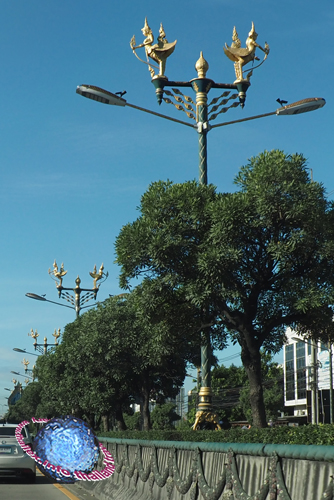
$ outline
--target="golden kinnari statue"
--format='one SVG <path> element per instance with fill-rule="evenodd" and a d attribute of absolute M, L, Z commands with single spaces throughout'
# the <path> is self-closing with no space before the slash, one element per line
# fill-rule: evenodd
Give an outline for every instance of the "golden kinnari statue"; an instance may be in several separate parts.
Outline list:
<path fill-rule="evenodd" d="M 97 287 L 97 281 L 101 279 L 104 275 L 104 267 L 103 262 L 98 273 L 97 271 L 96 264 L 94 267 L 93 272 L 89 272 L 90 275 L 93 279 L 93 289 L 96 289 Z"/>
<path fill-rule="evenodd" d="M 31 336 L 36 342 L 39 335 L 36 329 L 34 334 L 34 332 L 32 328 L 31 330 L 28 334 L 28 336 Z"/>
<path fill-rule="evenodd" d="M 61 270 L 58 270 L 58 266 L 55 259 L 53 266 L 53 272 L 49 267 L 48 273 L 55 276 L 55 278 L 59 279 L 59 285 L 57 281 L 56 280 L 56 285 L 60 287 L 62 286 L 62 282 L 63 278 L 67 273 L 68 272 L 64 270 L 64 265 L 62 262 L 60 269 Z"/>
<path fill-rule="evenodd" d="M 149 66 L 149 70 L 152 78 L 162 77 L 166 78 L 165 74 L 166 60 L 174 51 L 177 40 L 171 43 L 168 43 L 162 23 L 160 24 L 159 35 L 157 39 L 157 43 L 153 45 L 154 39 L 153 33 L 147 22 L 147 18 L 145 18 L 145 24 L 141 31 L 146 38 L 142 44 L 136 46 L 135 36 L 133 36 L 130 42 L 130 46 L 137 58 Z M 147 62 L 146 62 L 139 58 L 135 51 L 138 49 L 145 47 Z M 149 58 L 158 63 L 159 66 L 149 63 Z M 158 75 L 155 75 L 153 67 L 157 68 L 159 71 Z"/>
<path fill-rule="evenodd" d="M 235 27 L 233 28 L 232 43 L 230 47 L 225 43 L 224 51 L 227 57 L 234 62 L 235 73 L 236 75 L 236 81 L 233 83 L 238 83 L 244 81 L 248 81 L 252 74 L 254 67 L 250 70 L 245 80 L 243 73 L 243 67 L 250 62 L 255 60 L 259 61 L 260 59 L 254 55 L 257 47 L 265 53 L 264 59 L 256 68 L 262 64 L 269 54 L 269 46 L 266 41 L 263 49 L 256 41 L 258 35 L 255 30 L 254 24 L 252 21 L 252 28 L 248 35 L 246 42 L 246 48 L 241 48 L 241 42 Z"/>

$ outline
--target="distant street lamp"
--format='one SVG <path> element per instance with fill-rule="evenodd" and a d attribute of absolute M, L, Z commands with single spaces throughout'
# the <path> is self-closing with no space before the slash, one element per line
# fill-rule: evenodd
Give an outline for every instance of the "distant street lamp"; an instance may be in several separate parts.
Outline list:
<path fill-rule="evenodd" d="M 47 337 L 44 337 L 44 343 L 42 344 L 37 343 L 37 339 L 39 335 L 37 331 L 38 330 L 33 331 L 33 328 L 28 334 L 28 336 L 31 336 L 35 341 L 33 345 L 34 345 L 35 350 L 38 350 L 41 354 L 45 354 L 48 352 L 48 348 L 50 348 L 50 351 L 54 349 L 58 346 L 58 339 L 60 336 L 60 327 L 57 332 L 56 328 L 52 335 L 55 337 L 55 341 L 54 345 L 52 344 L 48 344 L 47 341 Z"/>
<path fill-rule="evenodd" d="M 28 367 L 30 363 L 29 360 L 26 360 L 25 357 L 21 363 L 24 365 L 25 369 L 25 373 L 29 372 L 33 373 L 33 370 L 35 367 L 34 365 L 32 370 L 31 368 L 30 370 Z"/>
<path fill-rule="evenodd" d="M 81 305 L 93 299 L 96 300 L 97 294 L 99 290 L 100 284 L 108 278 L 108 272 L 105 274 L 103 263 L 98 272 L 95 265 L 93 271 L 94 272 L 88 272 L 93 279 L 93 289 L 85 289 L 80 287 L 81 281 L 78 275 L 75 281 L 76 285 L 74 288 L 66 288 L 62 286 L 63 277 L 68 273 L 64 269 L 64 264 L 62 264 L 59 270 L 56 261 L 54 261 L 53 270 L 49 269 L 49 275 L 56 283 L 56 287 L 58 291 L 59 298 L 63 298 L 71 304 L 71 306 L 57 302 L 51 301 L 42 296 L 32 293 L 25 293 L 26 296 L 35 300 L 45 301 L 76 310 L 76 317 L 79 318 L 80 310 L 87 307 L 91 307 L 91 305 L 85 306 Z M 67 292 L 74 291 L 74 296 Z M 81 292 L 86 292 L 82 297 Z M 101 282 L 97 284 L 98 280 Z"/>

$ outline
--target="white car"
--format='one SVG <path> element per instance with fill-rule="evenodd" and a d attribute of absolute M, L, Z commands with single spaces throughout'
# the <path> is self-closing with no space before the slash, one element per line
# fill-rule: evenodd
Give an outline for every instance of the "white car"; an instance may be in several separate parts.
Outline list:
<path fill-rule="evenodd" d="M 0 423 L 0 477 L 8 477 L 13 476 L 23 478 L 30 482 L 35 482 L 36 476 L 36 462 L 23 451 L 15 436 L 16 424 Z M 23 439 L 26 444 L 31 446 L 32 442 L 32 439 L 27 428 L 26 427 L 21 430 Z"/>

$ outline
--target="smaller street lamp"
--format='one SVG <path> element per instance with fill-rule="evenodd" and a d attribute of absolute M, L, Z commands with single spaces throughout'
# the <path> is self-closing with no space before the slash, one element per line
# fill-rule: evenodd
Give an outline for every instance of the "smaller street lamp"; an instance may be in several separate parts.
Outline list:
<path fill-rule="evenodd" d="M 55 345 L 49 344 L 47 342 L 47 337 L 44 337 L 44 343 L 42 344 L 38 344 L 37 342 L 37 338 L 39 335 L 36 329 L 35 331 L 32 328 L 29 334 L 28 332 L 28 336 L 31 336 L 35 341 L 33 345 L 34 345 L 35 350 L 37 350 L 43 354 L 46 354 L 48 350 L 48 347 L 50 347 L 50 351 L 56 348 L 58 344 L 58 340 L 57 340 L 60 336 L 60 327 L 57 332 L 56 328 L 52 335 L 55 337 Z"/>
<path fill-rule="evenodd" d="M 29 369 L 28 367 L 30 363 L 29 360 L 26 360 L 25 357 L 21 363 L 24 365 L 25 369 L 25 373 L 29 372 L 33 372 L 33 369 Z M 35 368 L 35 366 L 32 367 Z"/>
<path fill-rule="evenodd" d="M 81 281 L 78 275 L 75 281 L 76 285 L 74 288 L 67 288 L 62 286 L 63 277 L 68 273 L 64 269 L 64 264 L 62 263 L 59 270 L 56 261 L 54 261 L 53 270 L 49 269 L 49 274 L 56 283 L 56 289 L 57 287 L 59 297 L 64 299 L 72 305 L 70 306 L 49 300 L 42 296 L 32 293 L 25 293 L 26 296 L 35 300 L 45 301 L 66 307 L 76 310 L 76 317 L 79 318 L 80 310 L 87 307 L 91 307 L 91 305 L 85 306 L 81 306 L 85 303 L 93 299 L 96 300 L 97 295 L 101 283 L 105 281 L 108 277 L 108 272 L 105 273 L 103 263 L 98 272 L 95 264 L 93 272 L 88 272 L 93 279 L 93 289 L 85 289 L 80 287 Z M 69 293 L 69 291 L 74 291 L 74 296 Z M 81 295 L 82 292 L 86 292 L 85 294 Z M 97 284 L 98 280 L 100 284 Z"/>

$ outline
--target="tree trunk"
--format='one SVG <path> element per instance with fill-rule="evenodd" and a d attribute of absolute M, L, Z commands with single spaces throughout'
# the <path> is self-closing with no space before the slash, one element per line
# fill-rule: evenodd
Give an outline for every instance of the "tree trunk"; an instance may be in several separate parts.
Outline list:
<path fill-rule="evenodd" d="M 119 431 L 123 431 L 127 429 L 126 425 L 124 421 L 122 409 L 122 405 L 119 403 L 117 403 L 116 406 L 115 412 L 115 416 L 117 428 Z"/>
<path fill-rule="evenodd" d="M 109 430 L 109 415 L 108 413 L 104 413 L 103 415 L 102 413 L 102 420 L 103 430 L 104 432 L 108 432 Z"/>
<path fill-rule="evenodd" d="M 86 419 L 88 422 L 89 426 L 93 429 L 95 428 L 95 415 L 92 413 L 90 413 L 86 415 Z"/>
<path fill-rule="evenodd" d="M 259 350 L 255 347 L 250 347 L 246 345 L 242 345 L 241 358 L 248 377 L 250 388 L 250 402 L 252 413 L 254 427 L 265 428 L 267 425 L 263 394 L 261 370 L 261 356 Z"/>
<path fill-rule="evenodd" d="M 82 410 L 79 406 L 74 406 L 76 407 L 72 408 L 72 415 L 75 417 L 82 419 L 83 415 L 83 411 Z"/>
<path fill-rule="evenodd" d="M 141 412 L 142 410 L 143 430 L 147 431 L 151 429 L 151 425 L 149 407 L 149 403 L 150 387 L 149 378 L 145 373 L 141 391 L 143 400 L 142 401 Z"/>

